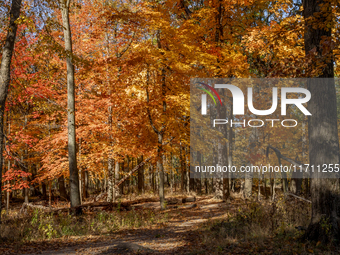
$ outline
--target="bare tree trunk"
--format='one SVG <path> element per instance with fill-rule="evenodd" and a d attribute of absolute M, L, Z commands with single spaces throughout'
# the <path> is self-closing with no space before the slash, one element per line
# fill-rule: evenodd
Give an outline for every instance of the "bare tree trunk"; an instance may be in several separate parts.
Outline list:
<path fill-rule="evenodd" d="M 155 181 L 155 175 L 154 171 L 153 166 L 154 165 L 150 164 L 150 169 L 152 176 L 152 181 L 151 179 L 152 185 L 152 189 L 154 193 L 156 189 L 155 186 L 156 188 Z"/>
<path fill-rule="evenodd" d="M 162 146 L 163 136 L 160 132 L 158 135 L 158 142 L 159 146 L 158 153 L 158 158 L 157 165 L 159 176 L 159 189 L 160 205 L 162 210 L 166 209 L 165 208 L 164 188 L 164 171 L 163 164 L 164 156 L 162 153 Z"/>
<path fill-rule="evenodd" d="M 299 171 L 294 172 L 292 173 L 291 186 L 291 192 L 297 195 L 300 195 L 301 192 L 302 178 L 303 173 Z M 299 160 L 297 156 L 294 160 L 298 162 Z"/>
<path fill-rule="evenodd" d="M 244 198 L 247 199 L 251 198 L 252 196 L 253 177 L 253 173 L 251 172 L 247 172 L 245 173 L 244 188 Z M 257 128 L 252 128 L 252 130 L 249 137 L 250 159 L 253 159 L 255 154 L 256 154 L 257 133 Z M 253 163 L 251 160 L 249 163 L 250 167 Z"/>
<path fill-rule="evenodd" d="M 170 158 L 170 187 L 171 195 L 173 195 L 173 191 L 174 179 L 173 164 L 173 155 L 171 151 Z"/>
<path fill-rule="evenodd" d="M 8 190 L 6 192 L 6 212 L 8 215 L 9 207 L 10 194 Z M 11 170 L 10 169 L 10 160 L 8 160 L 8 169 L 7 171 Z M 11 182 L 7 181 L 7 185 L 11 184 L 9 183 Z"/>
<path fill-rule="evenodd" d="M 266 183 L 267 183 L 266 180 L 264 173 L 262 176 L 263 182 L 264 191 L 265 199 L 268 199 L 268 196 L 266 188 L 267 188 Z"/>
<path fill-rule="evenodd" d="M 185 165 L 183 153 L 183 148 L 181 144 L 180 145 L 180 161 L 181 177 L 181 191 L 184 192 L 185 190 Z"/>
<path fill-rule="evenodd" d="M 228 127 L 228 158 L 227 163 L 228 161 L 228 166 L 232 167 L 233 163 L 232 157 L 233 151 L 233 129 L 231 125 L 229 126 Z M 233 187 L 234 182 L 233 181 L 233 177 L 231 172 L 229 172 L 227 173 L 228 181 L 228 189 L 227 193 L 228 193 L 227 197 L 230 197 L 230 191 Z M 232 103 L 229 103 L 229 107 L 227 107 L 229 112 L 229 121 L 233 119 L 233 114 L 232 116 L 233 109 L 233 105 Z M 232 98 L 230 98 L 229 101 L 230 102 Z M 234 191 L 233 189 L 232 191 Z"/>
<path fill-rule="evenodd" d="M 75 92 L 74 71 L 73 58 L 71 31 L 69 18 L 69 14 L 70 0 L 60 0 L 64 32 L 65 49 L 67 56 L 66 60 L 67 68 L 67 93 L 68 97 L 67 108 L 68 130 L 68 149 L 69 155 L 70 187 L 71 213 L 76 215 L 81 214 L 81 207 L 78 207 L 81 203 L 79 187 L 79 180 L 77 164 L 76 145 L 75 113 Z"/>
<path fill-rule="evenodd" d="M 276 196 L 275 191 L 275 187 L 276 181 L 275 176 L 275 172 L 273 172 L 273 178 L 270 179 L 271 183 L 271 201 L 274 201 L 275 199 L 275 194 Z"/>
<path fill-rule="evenodd" d="M 248 172 L 245 173 L 244 188 L 244 198 L 248 199 L 252 197 L 252 192 L 253 178 L 252 173 Z"/>
<path fill-rule="evenodd" d="M 61 199 L 66 200 L 68 200 L 68 197 L 66 192 L 65 185 L 64 176 L 62 175 L 58 178 L 59 190 L 59 191 Z"/>
<path fill-rule="evenodd" d="M 113 190 L 114 188 L 114 165 L 114 161 L 110 156 L 108 159 L 108 183 L 107 200 L 109 202 L 113 202 L 114 198 L 113 196 L 114 192 Z"/>
<path fill-rule="evenodd" d="M 185 155 L 184 156 L 185 160 L 185 164 L 186 178 L 186 191 L 189 196 L 191 186 L 190 183 L 191 185 L 190 179 L 191 181 L 190 174 L 190 169 L 187 158 L 188 153 L 186 149 L 183 151 L 185 151 Z"/>
<path fill-rule="evenodd" d="M 202 173 L 200 171 L 199 176 L 200 177 L 196 178 L 196 190 L 198 195 L 201 195 L 202 189 L 202 181 L 201 183 L 202 179 L 201 181 L 202 177 Z M 201 163 L 201 152 L 199 151 L 195 152 L 197 153 L 197 162 L 199 166 L 203 165 Z"/>
<path fill-rule="evenodd" d="M 258 190 L 257 197 L 257 201 L 260 201 L 261 199 L 261 174 L 262 173 L 258 172 Z"/>
<path fill-rule="evenodd" d="M 88 183 L 89 176 L 89 172 L 84 170 L 83 173 L 83 195 L 84 199 L 88 197 L 89 181 Z"/>
<path fill-rule="evenodd" d="M 307 139 L 306 131 L 307 133 L 307 129 L 306 127 L 307 121 L 304 119 L 302 122 L 302 162 L 303 164 L 309 162 L 307 161 L 306 152 Z M 309 182 L 309 174 L 305 172 L 303 173 L 304 175 L 304 194 L 306 198 L 309 197 L 310 193 Z"/>
<path fill-rule="evenodd" d="M 119 188 L 115 188 L 115 186 L 119 181 L 120 164 L 118 160 L 118 158 L 115 162 L 115 168 L 114 173 L 115 171 L 114 185 L 115 183 L 114 187 L 115 191 L 114 189 L 115 200 L 114 201 L 121 196 L 121 193 Z"/>
<path fill-rule="evenodd" d="M 47 200 L 47 193 L 46 186 L 45 182 L 42 182 L 42 197 L 43 195 L 42 199 L 44 200 Z"/>
<path fill-rule="evenodd" d="M 334 24 L 329 22 L 332 20 L 332 8 L 327 0 L 303 0 L 304 18 L 306 22 L 304 39 L 306 57 L 317 54 L 317 61 L 324 65 L 321 75 L 317 78 L 331 78 L 329 79 L 313 79 L 308 81 L 308 89 L 311 93 L 312 99 L 308 104 L 308 110 L 313 115 L 308 117 L 309 149 L 309 155 L 310 165 L 316 166 L 326 164 L 339 164 L 339 143 L 337 121 L 337 104 L 334 80 L 334 69 L 333 65 L 334 57 L 331 46 L 328 53 L 322 45 L 322 40 L 326 39 L 330 44 Z M 327 168 L 329 178 L 322 178 L 322 173 L 317 171 L 312 174 L 311 184 L 312 206 L 312 216 L 310 224 L 304 236 L 311 240 L 326 242 L 333 241 L 337 243 L 340 238 L 339 199 L 339 174 L 330 174 L 331 169 Z M 324 24 L 325 26 L 321 28 L 309 21 L 309 18 L 315 15 L 318 12 L 317 24 Z M 307 71 L 314 69 L 317 64 L 313 60 L 310 64 Z M 329 227 L 325 229 L 324 224 L 327 223 Z"/>
<path fill-rule="evenodd" d="M 147 108 L 148 115 L 150 124 L 155 133 L 157 134 L 158 141 L 157 158 L 158 156 L 157 165 L 157 169 L 159 173 L 159 193 L 161 210 L 165 209 L 164 188 L 164 162 L 163 141 L 165 129 L 165 123 L 163 120 L 160 128 L 156 127 L 152 118 L 150 108 Z M 161 71 L 161 75 L 162 97 L 162 118 L 165 119 L 167 106 L 166 101 L 166 78 L 165 76 L 166 72 L 164 66 Z M 157 33 L 157 44 L 159 49 L 161 49 L 160 30 Z M 147 99 L 147 103 L 149 103 L 149 92 L 147 87 L 146 91 Z M 147 83 L 149 86 L 149 72 L 147 72 Z"/>
<path fill-rule="evenodd" d="M 49 181 L 49 207 L 51 208 L 52 193 L 52 181 Z"/>
<path fill-rule="evenodd" d="M 10 74 L 11 62 L 14 49 L 16 34 L 18 25 L 17 20 L 19 18 L 20 14 L 22 0 L 12 0 L 11 8 L 10 13 L 9 20 L 9 24 L 5 41 L 2 53 L 2 56 L 0 68 L 0 224 L 1 222 L 2 198 L 2 179 L 3 159 L 4 134 L 3 136 L 4 129 L 4 113 L 5 107 L 10 81 Z"/>
<path fill-rule="evenodd" d="M 79 170 L 78 174 L 80 177 L 79 183 L 79 187 L 80 199 L 81 203 L 83 203 L 83 195 L 82 197 L 83 191 L 83 172 L 81 164 L 81 138 L 79 138 L 78 150 L 79 156 L 78 154 L 79 166 Z"/>
<path fill-rule="evenodd" d="M 140 167 L 142 168 L 139 168 L 138 173 L 138 193 L 140 194 L 144 193 L 144 167 Z M 138 164 L 142 162 L 143 160 L 143 156 L 141 156 L 139 160 Z"/>

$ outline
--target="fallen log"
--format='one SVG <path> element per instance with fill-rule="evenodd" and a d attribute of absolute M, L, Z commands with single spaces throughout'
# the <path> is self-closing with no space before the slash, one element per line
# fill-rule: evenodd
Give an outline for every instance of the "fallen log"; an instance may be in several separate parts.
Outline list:
<path fill-rule="evenodd" d="M 100 195 L 95 196 L 93 202 L 96 202 L 106 196 L 107 196 L 107 192 L 103 192 L 103 193 L 98 194 Z"/>
<path fill-rule="evenodd" d="M 122 203 L 116 202 L 112 202 L 114 203 L 108 202 L 95 202 L 91 203 L 88 203 L 77 206 L 74 208 L 87 208 L 102 207 L 106 210 L 111 210 L 114 208 L 119 208 L 125 210 L 129 210 L 133 209 L 131 207 L 132 203 L 126 202 L 120 202 Z M 70 208 L 65 208 L 68 209 Z"/>
<path fill-rule="evenodd" d="M 168 205 L 173 205 L 181 203 L 181 200 L 174 198 L 176 199 L 171 198 L 173 199 L 165 199 L 167 204 Z"/>
<path fill-rule="evenodd" d="M 312 201 L 306 199 L 291 193 L 287 192 L 286 191 L 286 195 L 289 195 L 294 197 L 300 199 L 309 203 L 312 203 Z"/>
<path fill-rule="evenodd" d="M 166 209 L 176 209 L 179 207 L 176 205 L 170 205 L 172 206 L 167 206 Z"/>
<path fill-rule="evenodd" d="M 74 207 L 75 209 L 80 208 L 87 209 L 101 207 L 105 210 L 112 210 L 115 208 L 119 208 L 127 211 L 132 210 L 132 205 L 141 203 L 154 202 L 158 202 L 159 200 L 160 199 L 152 198 L 141 198 L 143 199 L 138 199 L 134 201 L 118 202 L 95 202 L 87 203 Z M 62 208 L 51 210 L 54 212 L 66 211 L 70 209 L 69 207 L 64 207 L 66 208 Z"/>
<path fill-rule="evenodd" d="M 180 207 L 180 209 L 182 208 L 185 209 L 183 208 L 188 209 L 197 207 L 197 204 L 192 204 L 190 205 L 185 205 Z"/>
<path fill-rule="evenodd" d="M 21 208 L 19 213 L 21 214 L 25 212 L 28 207 L 30 208 L 37 209 L 41 210 L 45 212 L 50 212 L 53 210 L 49 207 L 47 207 L 40 205 L 36 205 L 29 203 L 23 203 L 22 207 Z"/>
<path fill-rule="evenodd" d="M 196 200 L 196 197 L 187 197 L 182 199 L 182 203 L 193 202 L 197 201 Z"/>

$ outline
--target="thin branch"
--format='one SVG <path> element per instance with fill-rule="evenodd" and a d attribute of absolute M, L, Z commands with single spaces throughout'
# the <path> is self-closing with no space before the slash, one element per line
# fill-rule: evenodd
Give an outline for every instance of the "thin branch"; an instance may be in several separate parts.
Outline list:
<path fill-rule="evenodd" d="M 312 201 L 306 199 L 301 197 L 288 192 L 286 192 L 286 195 L 289 195 L 297 198 L 303 200 L 307 202 L 312 203 Z"/>
<path fill-rule="evenodd" d="M 121 185 L 125 180 L 126 180 L 135 172 L 141 167 L 144 165 L 154 157 L 152 156 L 148 158 L 144 161 L 143 161 L 135 167 L 123 178 L 115 185 L 116 190 L 120 184 Z"/>

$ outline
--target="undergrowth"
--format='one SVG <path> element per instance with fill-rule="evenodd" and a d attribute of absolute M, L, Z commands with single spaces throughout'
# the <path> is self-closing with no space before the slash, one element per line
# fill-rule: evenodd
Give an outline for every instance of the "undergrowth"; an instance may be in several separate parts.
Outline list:
<path fill-rule="evenodd" d="M 332 254 L 332 248 L 322 247 L 321 243 L 310 243 L 301 239 L 302 236 L 310 221 L 311 213 L 311 206 L 303 202 L 292 201 L 288 201 L 281 197 L 276 202 L 272 203 L 268 202 L 264 203 L 250 202 L 233 212 L 228 212 L 228 216 L 218 220 L 211 220 L 202 225 L 201 232 L 201 240 L 206 250 L 210 250 L 211 254 L 239 254 L 240 251 L 243 254 L 245 250 L 250 254 L 260 254 L 267 252 L 277 254 L 306 254 L 314 253 L 325 254 L 321 252 L 327 250 Z"/>
<path fill-rule="evenodd" d="M 111 234 L 118 230 L 128 229 L 148 227 L 158 223 L 165 223 L 168 221 L 167 214 L 156 213 L 152 210 L 133 210 L 124 212 L 118 210 L 114 211 L 87 212 L 80 216 L 76 217 L 72 216 L 65 212 L 57 214 L 49 213 L 45 213 L 38 210 L 31 211 L 24 217 L 19 215 L 10 217 L 9 216 L 1 226 L 0 237 L 0 242 L 32 241 L 50 239 L 71 236 L 94 235 L 100 235 Z"/>

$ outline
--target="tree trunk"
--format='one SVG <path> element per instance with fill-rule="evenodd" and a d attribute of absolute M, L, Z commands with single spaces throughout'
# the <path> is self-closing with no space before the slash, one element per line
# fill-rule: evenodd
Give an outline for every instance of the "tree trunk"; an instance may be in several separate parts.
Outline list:
<path fill-rule="evenodd" d="M 59 191 L 61 199 L 66 200 L 68 200 L 68 197 L 66 192 L 65 185 L 64 177 L 62 174 L 58 179 L 59 187 Z"/>
<path fill-rule="evenodd" d="M 4 115 L 5 107 L 10 81 L 10 74 L 11 62 L 14 49 L 16 34 L 18 25 L 16 21 L 17 21 L 18 17 L 19 19 L 22 0 L 12 0 L 11 11 L 10 9 L 9 25 L 3 49 L 0 70 L 0 224 L 1 222 L 2 198 L 2 177 L 3 161 L 3 157 L 4 135 L 3 136 L 4 129 Z"/>
<path fill-rule="evenodd" d="M 43 195 L 42 199 L 44 200 L 47 200 L 47 193 L 46 186 L 45 182 L 42 182 L 42 197 Z"/>
<path fill-rule="evenodd" d="M 139 168 L 138 173 L 138 193 L 141 194 L 144 192 L 144 167 L 140 167 L 142 168 Z M 143 160 L 143 156 L 141 156 L 138 162 L 138 164 L 142 162 Z"/>
<path fill-rule="evenodd" d="M 155 182 L 155 174 L 153 169 L 153 165 L 151 163 L 150 166 L 150 170 L 152 175 L 151 179 L 152 187 L 153 192 L 155 192 L 156 188 L 154 187 L 156 187 Z"/>
<path fill-rule="evenodd" d="M 198 195 L 201 195 L 202 186 L 201 181 L 202 177 L 202 173 L 200 171 L 197 178 L 196 176 L 196 191 Z M 202 165 L 201 162 L 201 152 L 199 151 L 196 152 L 197 159 L 197 163 L 200 167 Z"/>
<path fill-rule="evenodd" d="M 6 212 L 8 215 L 9 207 L 10 193 L 7 189 L 6 194 Z M 10 169 L 10 160 L 8 160 L 8 172 Z M 8 180 L 7 182 L 8 186 L 10 183 Z"/>
<path fill-rule="evenodd" d="M 299 195 L 301 192 L 302 178 L 300 178 L 301 172 L 300 174 L 300 170 L 299 172 L 294 172 L 292 173 L 291 186 L 291 192 L 297 195 Z"/>
<path fill-rule="evenodd" d="M 52 181 L 49 181 L 49 207 L 51 208 L 52 193 Z"/>
<path fill-rule="evenodd" d="M 158 140 L 157 157 L 158 157 L 157 164 L 157 169 L 159 173 L 159 193 L 161 210 L 165 209 L 164 188 L 164 161 L 163 142 L 163 138 L 165 130 L 166 124 L 165 126 L 166 110 L 167 106 L 166 101 L 166 76 L 165 78 L 166 70 L 164 65 L 161 70 L 161 75 L 162 101 L 162 118 L 163 120 L 160 128 L 156 127 L 152 119 L 151 113 L 149 108 L 147 108 L 150 124 L 152 128 L 157 135 Z M 161 49 L 160 29 L 157 32 L 157 45 L 158 49 Z M 147 103 L 149 103 L 149 92 L 146 88 Z M 147 72 L 147 83 L 149 86 L 149 72 Z"/>
<path fill-rule="evenodd" d="M 76 215 L 81 214 L 81 207 L 78 207 L 81 203 L 79 185 L 79 180 L 77 164 L 76 145 L 75 115 L 75 92 L 74 71 L 74 67 L 72 59 L 72 55 L 73 53 L 72 48 L 71 27 L 70 29 L 69 12 L 70 0 L 61 0 L 61 8 L 64 31 L 65 50 L 67 55 L 66 61 L 67 67 L 67 95 L 68 99 L 67 106 L 68 132 L 68 151 L 69 155 L 70 189 L 71 213 Z M 76 211 L 75 207 L 79 208 Z"/>
<path fill-rule="evenodd" d="M 115 165 L 114 174 L 115 172 L 114 181 L 115 186 L 119 181 L 119 180 L 120 164 L 118 160 L 115 161 Z M 119 188 L 115 188 L 115 194 L 114 192 L 115 198 L 115 199 L 119 198 L 121 195 L 120 189 Z"/>
<path fill-rule="evenodd" d="M 89 172 L 87 171 L 83 171 L 83 195 L 84 199 L 87 198 L 89 193 L 88 194 L 89 184 L 88 180 L 89 178 Z"/>
<path fill-rule="evenodd" d="M 171 151 L 170 156 L 170 190 L 172 196 L 173 194 L 174 178 L 173 165 L 173 156 Z"/>
<path fill-rule="evenodd" d="M 258 190 L 257 197 L 257 201 L 260 201 L 261 199 L 261 174 L 262 173 L 258 172 Z"/>
<path fill-rule="evenodd" d="M 181 144 L 180 145 L 180 161 L 181 177 L 181 191 L 184 192 L 185 190 L 185 164 L 183 154 L 183 148 Z"/>
<path fill-rule="evenodd" d="M 221 138 L 219 140 L 217 144 L 217 165 L 221 167 L 229 165 L 228 164 L 228 149 L 227 144 L 223 139 L 223 138 L 227 138 L 227 125 L 219 125 L 218 130 L 220 133 Z M 217 199 L 221 200 L 221 199 L 225 200 L 229 198 L 229 181 L 224 173 L 216 171 L 215 188 L 215 196 L 214 194 L 215 199 Z M 226 107 L 224 106 L 218 105 L 217 112 L 217 118 L 220 119 L 226 119 L 227 115 L 226 112 Z M 224 96 L 224 89 L 221 93 L 221 96 Z"/>
<path fill-rule="evenodd" d="M 187 151 L 184 156 L 185 158 L 185 169 L 186 173 L 185 171 L 186 175 L 186 191 L 188 195 L 190 194 L 191 186 L 190 184 L 193 182 L 191 182 L 190 173 L 190 169 L 189 165 L 187 161 Z"/>
<path fill-rule="evenodd" d="M 248 199 L 252 197 L 252 189 L 253 181 L 253 177 L 252 173 L 248 172 L 245 173 L 244 187 L 243 194 L 244 194 L 244 198 Z"/>
<path fill-rule="evenodd" d="M 267 186 L 266 183 L 267 185 L 266 179 L 264 174 L 263 172 L 262 176 L 264 191 L 265 199 L 268 199 L 267 189 L 266 191 Z"/>
<path fill-rule="evenodd" d="M 254 163 L 256 153 L 257 133 L 257 128 L 252 128 L 252 130 L 249 137 L 249 146 L 250 160 L 249 164 L 251 167 Z M 247 199 L 251 198 L 252 196 L 253 176 L 253 172 L 247 172 L 245 173 L 244 190 L 244 198 Z"/>
<path fill-rule="evenodd" d="M 114 198 L 113 192 L 114 186 L 114 161 L 110 156 L 108 159 L 108 185 L 107 198 L 107 202 L 113 202 Z"/>
<path fill-rule="evenodd" d="M 302 161 L 303 163 L 307 163 L 306 151 L 307 139 L 306 131 L 307 121 L 304 119 L 302 123 Z M 310 178 L 308 173 L 304 172 L 304 178 L 303 182 L 304 186 L 304 194 L 306 198 L 308 198 L 310 194 L 309 184 L 309 180 Z"/>
<path fill-rule="evenodd" d="M 304 12 L 304 17 L 306 22 L 305 33 L 305 48 L 306 56 L 309 57 L 309 54 L 314 48 L 319 62 L 321 60 L 324 65 L 322 72 L 317 78 L 331 78 L 329 79 L 313 79 L 308 81 L 308 89 L 311 93 L 312 99 L 308 104 L 308 110 L 313 115 L 308 117 L 309 149 L 309 156 L 310 164 L 315 166 L 325 164 L 339 164 L 339 144 L 337 122 L 337 109 L 336 94 L 334 80 L 333 53 L 325 51 L 321 43 L 325 36 L 327 40 L 331 40 L 332 30 L 327 20 L 332 14 L 332 9 L 330 6 L 321 9 L 320 5 L 325 4 L 327 5 L 328 1 L 322 0 L 306 0 L 303 2 Z M 315 171 L 312 175 L 311 183 L 312 205 L 312 216 L 310 224 L 304 236 L 310 240 L 326 242 L 337 240 L 337 245 L 340 238 L 340 223 L 337 210 L 339 202 L 339 176 L 335 174 L 332 177 L 327 168 L 329 177 L 334 178 L 322 178 L 322 173 Z M 322 14 L 317 19 L 318 24 L 324 24 L 326 28 L 315 27 L 308 19 L 318 12 Z M 315 68 L 314 60 L 308 67 L 308 71 Z M 323 227 L 326 223 L 329 227 Z"/>
<path fill-rule="evenodd" d="M 233 146 L 233 130 L 232 126 L 228 126 L 228 158 L 227 163 L 228 161 L 228 166 L 232 166 L 233 164 L 232 158 Z M 234 182 L 233 181 L 233 177 L 231 172 L 229 172 L 227 173 L 228 183 L 228 198 L 230 195 L 230 191 L 233 187 Z M 227 108 L 228 108 L 229 113 L 229 121 L 233 119 L 233 113 L 232 115 L 233 109 L 233 105 L 231 102 Z M 230 103 L 232 99 L 232 97 L 230 97 L 229 101 Z M 232 191 L 234 191 L 233 189 Z"/>
<path fill-rule="evenodd" d="M 270 178 L 271 190 L 271 201 L 273 202 L 275 199 L 275 194 L 276 196 L 275 191 L 275 186 L 276 182 L 275 175 L 275 171 L 273 174 L 273 178 Z"/>
<path fill-rule="evenodd" d="M 159 176 L 159 189 L 160 205 L 162 210 L 166 209 L 165 208 L 164 189 L 164 175 L 163 160 L 164 154 L 163 156 L 162 149 L 162 145 L 163 137 L 162 133 L 159 133 L 158 136 L 158 147 L 159 145 L 158 152 L 158 158 L 157 165 Z"/>

